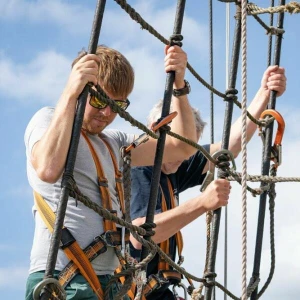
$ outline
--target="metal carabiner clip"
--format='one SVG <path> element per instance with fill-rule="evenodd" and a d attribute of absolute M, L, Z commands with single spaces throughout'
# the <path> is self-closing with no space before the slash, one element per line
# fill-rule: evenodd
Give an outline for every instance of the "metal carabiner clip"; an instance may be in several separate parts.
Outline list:
<path fill-rule="evenodd" d="M 260 117 L 261 118 L 263 118 L 268 115 L 274 117 L 277 122 L 278 126 L 277 131 L 275 138 L 274 143 L 271 150 L 271 155 L 270 159 L 274 162 L 276 169 L 282 162 L 282 140 L 285 128 L 285 122 L 281 114 L 275 110 L 271 109 L 266 109 L 268 110 L 263 111 Z"/>
<path fill-rule="evenodd" d="M 172 292 L 173 290 L 173 295 L 174 295 L 176 299 L 181 300 L 187 300 L 188 298 L 188 294 L 186 286 L 182 283 L 181 282 L 175 285 L 173 285 Z M 181 287 L 184 291 L 184 298 L 180 297 L 176 291 L 176 287 Z"/>

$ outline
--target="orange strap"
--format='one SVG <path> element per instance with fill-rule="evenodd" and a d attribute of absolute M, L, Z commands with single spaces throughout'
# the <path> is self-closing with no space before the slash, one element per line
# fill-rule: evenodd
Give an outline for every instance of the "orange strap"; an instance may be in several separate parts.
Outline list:
<path fill-rule="evenodd" d="M 123 179 L 122 173 L 119 169 L 116 158 L 109 143 L 100 137 L 107 147 L 109 151 L 113 162 L 115 173 L 116 190 L 118 194 L 118 196 L 120 203 L 121 209 L 124 216 L 125 213 L 125 203 L 124 198 Z"/>
<path fill-rule="evenodd" d="M 178 231 L 175 235 L 176 243 L 178 251 L 178 253 L 179 259 L 182 255 L 183 245 L 183 240 L 182 236 L 181 231 Z M 167 181 L 169 193 L 171 200 L 171 209 L 175 208 L 177 205 L 174 194 L 172 185 L 171 184 L 170 180 L 167 176 Z M 170 239 L 167 239 L 167 240 L 160 243 L 160 248 L 168 255 L 169 255 L 169 251 Z M 158 270 L 169 270 L 170 266 L 161 258 L 160 258 L 158 266 Z M 161 188 L 162 200 L 162 212 L 168 211 L 166 201 L 162 187 L 159 188 Z"/>
<path fill-rule="evenodd" d="M 70 261 L 72 261 L 76 265 L 80 272 L 88 282 L 94 291 L 97 296 L 99 300 L 103 300 L 104 296 L 102 288 L 97 276 L 90 262 L 87 257 L 75 239 L 74 242 L 65 248 L 62 249 Z M 54 226 L 56 217 L 50 206 L 47 203 L 40 194 L 34 191 L 34 198 L 37 209 L 40 215 L 47 227 L 52 234 Z"/>
<path fill-rule="evenodd" d="M 102 202 L 102 206 L 106 209 L 110 211 L 112 211 L 112 206 L 111 199 L 108 187 L 108 181 L 106 177 L 105 176 L 104 171 L 96 152 L 91 142 L 84 131 L 82 130 L 81 132 L 86 141 L 88 145 L 93 158 L 97 170 L 98 182 L 101 198 Z M 103 218 L 104 226 L 104 230 L 105 232 L 111 230 L 115 231 L 116 227 L 115 223 L 110 221 Z"/>

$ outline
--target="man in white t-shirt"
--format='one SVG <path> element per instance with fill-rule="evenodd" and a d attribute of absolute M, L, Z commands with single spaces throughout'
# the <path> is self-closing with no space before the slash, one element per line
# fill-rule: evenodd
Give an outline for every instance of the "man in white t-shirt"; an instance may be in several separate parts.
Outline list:
<path fill-rule="evenodd" d="M 103 91 L 121 107 L 125 110 L 129 104 L 127 98 L 133 89 L 134 79 L 134 72 L 130 64 L 124 56 L 116 50 L 99 45 L 95 54 L 80 55 L 73 63 L 72 70 L 66 85 L 55 108 L 46 107 L 38 111 L 31 120 L 26 130 L 25 137 L 28 179 L 30 184 L 34 191 L 41 195 L 55 213 L 61 192 L 61 179 L 66 162 L 78 98 L 86 84 L 91 83 L 95 85 L 99 84 Z M 120 205 L 116 190 L 115 174 L 111 156 L 106 144 L 108 142 L 120 167 L 119 148 L 130 144 L 137 137 L 115 130 L 107 130 L 106 127 L 113 122 L 117 114 L 108 106 L 89 94 L 86 105 L 82 129 L 95 150 L 104 170 L 113 209 L 121 216 Z M 189 139 L 196 141 L 195 124 L 192 111 L 187 98 L 188 84 L 184 79 L 187 62 L 187 57 L 184 51 L 178 46 L 166 46 L 165 72 L 175 71 L 175 78 L 173 87 L 176 92 L 172 99 L 173 107 L 178 113 L 171 125 L 171 130 Z M 64 224 L 76 239 L 83 250 L 93 241 L 94 237 L 101 235 L 104 230 L 102 217 L 82 204 L 69 197 Z M 42 280 L 45 272 L 51 237 L 50 232 L 34 205 L 35 232 L 31 255 L 31 260 L 26 292 L 26 300 L 32 299 L 33 288 Z M 81 192 L 99 205 L 102 203 L 100 194 L 96 167 L 86 140 L 81 136 L 79 142 L 74 172 L 74 178 Z M 108 246 L 106 251 L 91 262 L 104 290 L 111 276 L 119 263 L 113 248 Z M 184 160 L 195 153 L 195 149 L 176 139 L 167 136 L 166 140 L 164 161 Z M 65 288 L 67 295 L 67 299 L 98 299 L 85 279 L 79 273 Z M 132 166 L 153 165 L 156 147 L 156 140 L 150 138 L 148 142 L 141 145 L 132 151 Z M 55 277 L 68 264 L 68 258 L 60 248 L 55 267 Z M 113 285 L 110 296 L 111 300 L 119 288 Z M 168 151 L 175 148 L 177 151 Z"/>

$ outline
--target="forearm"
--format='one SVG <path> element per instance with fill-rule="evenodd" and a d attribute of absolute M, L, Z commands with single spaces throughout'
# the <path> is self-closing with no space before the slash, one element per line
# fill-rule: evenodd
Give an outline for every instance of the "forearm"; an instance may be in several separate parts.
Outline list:
<path fill-rule="evenodd" d="M 264 111 L 267 105 L 269 98 L 266 92 L 261 88 L 260 88 L 248 108 L 248 112 L 256 119 L 258 119 L 263 111 Z M 242 120 L 242 116 L 240 116 L 232 126 L 231 128 L 229 145 L 229 149 L 235 157 L 238 155 L 241 150 L 241 140 Z M 251 139 L 257 128 L 257 125 L 253 122 L 247 117 L 246 133 L 247 135 L 247 143 Z"/>
<path fill-rule="evenodd" d="M 173 96 L 172 101 L 172 105 L 173 111 L 177 111 L 178 115 L 174 118 L 171 124 L 171 130 L 179 135 L 191 140 L 197 142 L 195 121 L 194 114 L 190 105 L 188 99 L 186 95 L 178 97 Z M 176 155 L 181 155 L 183 159 L 186 159 L 192 155 L 196 152 L 195 148 L 175 138 L 171 137 L 167 134 L 166 144 L 166 148 L 165 155 L 173 155 L 174 151 L 174 147 L 176 147 Z M 174 157 L 174 159 L 179 159 L 181 158 Z"/>
<path fill-rule="evenodd" d="M 188 224 L 206 212 L 206 210 L 200 199 L 199 201 L 199 196 L 188 201 L 180 205 L 173 209 L 155 215 L 154 219 L 154 223 L 156 224 L 155 230 L 155 234 L 152 238 L 153 241 L 158 244 L 166 240 L 175 234 Z M 139 226 L 145 222 L 145 218 L 138 218 L 140 219 L 133 220 L 133 224 Z M 131 237 L 131 241 L 136 249 L 141 249 L 141 244 Z"/>
<path fill-rule="evenodd" d="M 49 127 L 41 139 L 34 145 L 31 157 L 31 161 L 40 179 L 44 181 L 52 183 L 57 181 L 63 172 L 70 143 L 71 134 L 73 125 L 76 105 L 76 100 L 71 101 L 67 96 L 63 94 L 60 99 L 56 107 L 55 112 Z"/>

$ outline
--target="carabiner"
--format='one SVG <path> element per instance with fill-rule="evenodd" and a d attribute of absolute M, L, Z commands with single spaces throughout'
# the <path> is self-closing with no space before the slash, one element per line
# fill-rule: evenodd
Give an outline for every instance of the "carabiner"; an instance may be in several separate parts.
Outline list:
<path fill-rule="evenodd" d="M 271 109 L 266 109 L 268 110 L 263 111 L 260 117 L 261 118 L 263 118 L 268 115 L 274 117 L 277 122 L 278 126 L 277 131 L 272 149 L 271 150 L 271 158 L 270 158 L 274 163 L 276 169 L 282 162 L 282 140 L 285 128 L 285 122 L 281 114 L 275 110 Z"/>
<path fill-rule="evenodd" d="M 175 285 L 173 285 L 172 292 L 173 290 L 173 295 L 174 295 L 176 299 L 181 300 L 181 299 L 183 300 L 187 300 L 188 298 L 188 294 L 186 286 L 182 283 L 181 282 Z M 181 287 L 184 291 L 184 298 L 180 297 L 176 291 L 176 286 L 179 287 Z"/>
<path fill-rule="evenodd" d="M 155 132 L 161 127 L 165 125 L 170 123 L 178 114 L 176 111 L 174 111 L 163 118 L 156 123 L 151 126 L 151 130 Z"/>
<path fill-rule="evenodd" d="M 149 140 L 149 136 L 145 133 L 142 134 L 129 145 L 125 150 L 126 154 L 127 153 L 138 146 L 142 143 L 144 143 L 148 141 Z"/>
<path fill-rule="evenodd" d="M 170 114 L 163 118 L 157 123 L 151 126 L 151 130 L 155 132 L 161 127 L 169 123 L 176 117 L 178 113 L 176 111 L 171 113 Z M 143 133 L 128 146 L 125 150 L 126 153 L 137 147 L 142 143 L 144 143 L 148 141 L 149 140 L 149 136 L 147 133 Z"/>

